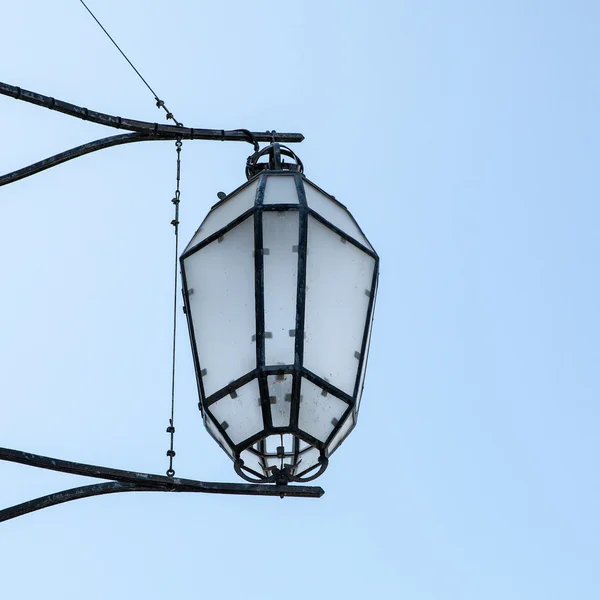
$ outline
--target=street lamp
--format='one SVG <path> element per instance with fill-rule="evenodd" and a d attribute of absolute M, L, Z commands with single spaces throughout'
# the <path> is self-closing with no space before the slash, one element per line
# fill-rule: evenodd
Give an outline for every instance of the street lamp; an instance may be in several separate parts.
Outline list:
<path fill-rule="evenodd" d="M 270 482 L 309 481 L 319 476 L 327 467 L 328 459 L 355 426 L 364 379 L 378 275 L 378 256 L 346 208 L 303 176 L 303 165 L 290 149 L 273 143 L 249 158 L 246 170 L 248 181 L 213 207 L 181 256 L 184 299 L 204 423 L 207 430 L 234 462 L 235 472 L 248 481 Z"/>
<path fill-rule="evenodd" d="M 84 497 L 127 491 L 173 491 L 273 496 L 320 497 L 324 492 L 320 487 L 290 486 L 291 482 L 308 482 L 323 473 L 330 457 L 355 426 L 364 381 L 378 276 L 379 258 L 345 206 L 304 177 L 302 163 L 292 151 L 279 143 L 302 142 L 302 134 L 201 129 L 150 123 L 103 114 L 0 82 L 0 94 L 107 126 L 131 131 L 85 144 L 0 177 L 0 187 L 88 153 L 117 145 L 150 140 L 177 140 L 179 152 L 181 140 L 250 141 L 256 150 L 246 163 L 247 182 L 227 196 L 222 194 L 180 257 L 184 299 L 204 426 L 234 462 L 235 471 L 250 483 L 214 483 L 176 478 L 171 467 L 165 476 L 121 470 L 46 457 L 0 447 L 0 460 L 110 481 L 55 493 L 0 511 L 0 522 L 46 507 Z M 259 141 L 271 143 L 260 150 Z"/>

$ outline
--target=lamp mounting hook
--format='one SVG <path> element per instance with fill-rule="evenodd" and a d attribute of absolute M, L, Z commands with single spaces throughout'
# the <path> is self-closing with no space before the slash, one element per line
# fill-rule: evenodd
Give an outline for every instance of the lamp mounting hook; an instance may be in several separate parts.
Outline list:
<path fill-rule="evenodd" d="M 289 147 L 282 145 L 277 142 L 272 143 L 248 157 L 246 165 L 246 175 L 249 180 L 263 170 L 285 170 L 303 173 L 304 169 L 302 161 Z M 281 158 L 286 157 L 291 158 L 294 162 L 285 163 L 285 158 Z M 263 157 L 267 157 L 267 161 L 258 162 Z"/>

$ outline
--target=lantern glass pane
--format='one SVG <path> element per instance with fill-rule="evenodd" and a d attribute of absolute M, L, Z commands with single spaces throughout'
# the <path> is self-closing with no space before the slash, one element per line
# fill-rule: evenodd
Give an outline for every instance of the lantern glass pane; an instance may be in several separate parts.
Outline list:
<path fill-rule="evenodd" d="M 268 468 L 277 467 L 277 468 L 281 468 L 281 459 L 276 457 L 268 457 L 264 460 L 267 464 Z"/>
<path fill-rule="evenodd" d="M 301 395 L 299 415 L 299 428 L 308 434 L 322 442 L 325 442 L 327 438 L 341 419 L 348 406 L 345 402 L 334 396 L 326 392 L 321 388 L 309 381 L 303 378 L 301 386 Z"/>
<path fill-rule="evenodd" d="M 234 393 L 230 394 L 210 405 L 207 410 L 225 431 L 226 434 L 232 441 L 236 445 L 252 436 L 257 434 L 264 429 L 258 381 L 254 379 L 245 385 L 237 389 Z"/>
<path fill-rule="evenodd" d="M 188 317 L 192 320 L 205 394 L 209 396 L 256 367 L 256 351 L 253 337 L 256 333 L 254 278 L 254 221 L 249 218 L 223 236 L 221 241 L 216 240 L 185 259 L 184 264 L 190 313 Z"/>
<path fill-rule="evenodd" d="M 358 368 L 367 315 L 375 262 L 373 258 L 350 243 L 344 243 L 341 237 L 312 217 L 309 216 L 306 288 L 304 366 L 312 372 L 348 394 L 353 395 L 358 373 Z"/>
<path fill-rule="evenodd" d="M 254 180 L 229 196 L 213 207 L 204 220 L 185 250 L 193 247 L 202 241 L 226 226 L 235 219 L 254 206 L 258 180 Z"/>
<path fill-rule="evenodd" d="M 299 454 L 300 461 L 295 474 L 300 475 L 308 471 L 320 463 L 317 461 L 319 460 L 320 454 L 319 450 L 313 447 L 311 447 Z"/>
<path fill-rule="evenodd" d="M 269 376 L 267 377 L 269 393 L 269 397 L 272 420 L 274 427 L 288 427 L 290 423 L 292 385 L 293 377 L 290 373 L 285 375 Z"/>
<path fill-rule="evenodd" d="M 297 211 L 273 212 L 264 211 L 262 215 L 263 223 L 263 245 L 265 330 L 268 334 L 265 340 L 265 365 L 290 364 L 294 363 L 298 258 L 299 216 Z M 288 177 L 271 177 L 268 182 L 274 179 L 292 179 Z"/>
<path fill-rule="evenodd" d="M 264 475 L 264 464 L 262 460 L 259 456 L 248 450 L 245 450 L 240 453 L 240 457 L 244 462 L 244 467 L 248 468 L 252 470 L 260 475 Z"/>
<path fill-rule="evenodd" d="M 347 209 L 311 185 L 308 181 L 304 180 L 304 186 L 307 203 L 309 207 L 319 214 L 333 225 L 372 251 L 371 246 Z"/>
<path fill-rule="evenodd" d="M 355 424 L 355 419 L 354 414 L 355 413 L 351 412 L 346 419 L 340 429 L 333 438 L 328 446 L 327 453 L 329 457 L 339 446 L 345 439 L 353 428 Z"/>
<path fill-rule="evenodd" d="M 298 195 L 293 174 L 288 175 L 270 175 L 267 180 L 263 202 L 265 204 L 298 204 Z"/>
<path fill-rule="evenodd" d="M 206 428 L 213 437 L 231 458 L 233 457 L 233 450 L 231 446 L 229 441 L 224 438 L 212 421 L 209 417 L 205 415 L 204 422 Z"/>

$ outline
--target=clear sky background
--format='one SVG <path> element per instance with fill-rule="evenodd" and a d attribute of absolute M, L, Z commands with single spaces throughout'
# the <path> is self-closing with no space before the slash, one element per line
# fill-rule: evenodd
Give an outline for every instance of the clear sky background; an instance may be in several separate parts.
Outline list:
<path fill-rule="evenodd" d="M 304 132 L 307 140 L 295 148 L 304 162 L 307 177 L 348 205 L 381 257 L 381 281 L 369 366 L 358 427 L 335 455 L 320 483 L 327 492 L 321 500 L 154 494 L 124 494 L 84 500 L 41 511 L 0 525 L 1 597 L 21 599 L 212 597 L 260 599 L 393 598 L 412 600 L 590 600 L 600 598 L 599 441 L 599 211 L 598 207 L 600 4 L 592 0 L 478 0 L 246 2 L 182 2 L 89 0 L 90 6 L 178 118 L 187 126 Z M 83 462 L 162 474 L 167 469 L 173 233 L 170 225 L 175 177 L 174 142 L 155 142 L 108 149 L 0 189 L 0 445 Z M 77 0 L 22 0 L 2 6 L 1 81 L 114 115 L 164 122 L 149 93 Z M 4 173 L 114 131 L 3 97 L 0 101 L 0 170 Z M 250 144 L 185 141 L 182 156 L 182 240 L 186 243 L 220 191 L 229 192 L 242 183 Z M 213 481 L 236 481 L 231 462 L 202 428 L 185 326 L 180 327 L 176 419 L 176 475 Z M 82 478 L 0 463 L 0 503 L 5 506 L 87 482 Z"/>

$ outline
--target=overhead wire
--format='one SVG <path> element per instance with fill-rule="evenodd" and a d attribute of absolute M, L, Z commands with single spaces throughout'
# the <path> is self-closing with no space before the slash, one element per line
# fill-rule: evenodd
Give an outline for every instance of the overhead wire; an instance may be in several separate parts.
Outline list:
<path fill-rule="evenodd" d="M 183 126 L 175 117 L 171 111 L 169 111 L 164 101 L 160 99 L 154 90 L 145 79 L 113 38 L 95 15 L 92 11 L 86 4 L 84 0 L 80 0 L 81 3 L 96 22 L 113 44 L 125 59 L 153 95 L 156 102 L 156 106 L 163 109 L 166 113 L 166 118 L 171 119 L 179 126 Z"/>
<path fill-rule="evenodd" d="M 166 473 L 168 477 L 172 477 L 176 474 L 173 468 L 173 460 L 175 456 L 174 443 L 174 436 L 175 430 L 174 423 L 175 401 L 176 354 L 177 320 L 178 313 L 177 308 L 178 276 L 179 276 L 178 262 L 179 248 L 179 216 L 180 194 L 181 155 L 182 141 L 177 139 L 176 146 L 177 157 L 176 178 L 176 190 L 172 202 L 174 206 L 174 218 L 171 222 L 174 228 L 175 237 L 174 264 L 173 316 L 172 349 L 171 399 L 171 415 L 169 421 L 169 425 L 166 430 L 170 435 L 170 447 L 167 453 L 169 460 L 169 467 Z"/>
<path fill-rule="evenodd" d="M 180 137 L 176 142 L 177 161 L 176 166 L 176 190 L 172 202 L 174 206 L 174 219 L 170 222 L 174 227 L 175 239 L 174 278 L 173 314 L 172 353 L 171 394 L 171 413 L 168 426 L 166 430 L 170 435 L 170 446 L 166 454 L 169 458 L 169 466 L 166 472 L 168 477 L 174 477 L 173 460 L 176 454 L 174 448 L 174 438 L 175 428 L 174 424 L 175 402 L 176 349 L 177 323 L 177 291 L 178 285 L 179 221 L 180 189 L 181 157 L 182 142 Z M 145 79 L 95 15 L 83 0 L 79 0 L 81 3 L 135 72 L 153 95 L 156 102 L 156 106 L 165 110 L 167 119 L 172 119 L 179 128 L 183 126 L 168 109 L 164 101 L 160 99 L 154 90 Z M 250 138 L 254 137 L 251 133 L 247 132 Z"/>

